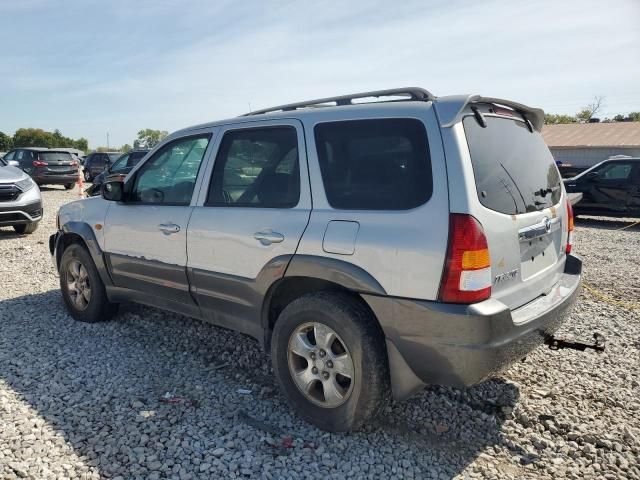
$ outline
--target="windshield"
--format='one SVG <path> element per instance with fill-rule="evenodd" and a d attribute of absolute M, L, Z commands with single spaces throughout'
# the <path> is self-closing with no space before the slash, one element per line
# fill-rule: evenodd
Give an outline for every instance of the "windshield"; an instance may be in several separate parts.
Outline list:
<path fill-rule="evenodd" d="M 133 167 L 137 165 L 137 163 L 149 152 L 147 151 L 138 151 L 136 152 L 132 152 L 129 157 L 127 163 L 127 167 L 133 168 Z"/>
<path fill-rule="evenodd" d="M 486 128 L 483 128 L 473 116 L 465 117 L 463 123 L 471 157 L 478 197 L 482 205 L 492 210 L 511 215 L 542 210 L 558 203 L 561 197 L 561 178 L 554 160 L 541 135 L 537 132 L 531 132 L 526 124 L 518 119 L 496 117 L 485 115 Z"/>
<path fill-rule="evenodd" d="M 112 164 L 111 171 L 115 171 L 120 170 L 126 168 L 126 163 L 129 157 L 129 154 L 124 154 L 121 156 Z"/>

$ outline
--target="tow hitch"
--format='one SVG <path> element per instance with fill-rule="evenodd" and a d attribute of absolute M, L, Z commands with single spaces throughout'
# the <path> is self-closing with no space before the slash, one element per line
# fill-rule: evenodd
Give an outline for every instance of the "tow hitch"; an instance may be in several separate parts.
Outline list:
<path fill-rule="evenodd" d="M 566 340 L 561 338 L 557 338 L 552 335 L 546 337 L 545 344 L 549 346 L 550 349 L 555 350 L 563 349 L 565 348 L 583 351 L 587 349 L 592 349 L 598 352 L 603 352 L 605 349 L 605 344 L 606 340 L 604 336 L 596 332 L 593 334 L 594 342 L 593 344 L 589 344 L 580 342 Z"/>

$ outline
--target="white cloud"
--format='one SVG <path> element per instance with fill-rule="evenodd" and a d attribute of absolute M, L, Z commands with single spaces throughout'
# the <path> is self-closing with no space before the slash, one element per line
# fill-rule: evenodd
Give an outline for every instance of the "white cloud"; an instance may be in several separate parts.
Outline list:
<path fill-rule="evenodd" d="M 640 34 L 634 23 L 640 8 L 631 1 L 621 1 L 603 8 L 595 1 L 491 2 L 405 2 L 401 8 L 384 3 L 291 2 L 226 4 L 206 11 L 207 2 L 187 9 L 180 3 L 162 1 L 135 11 L 146 24 L 143 38 L 127 32 L 121 33 L 131 43 L 119 42 L 109 53 L 96 52 L 116 61 L 108 75 L 85 76 L 83 71 L 34 78 L 32 69 L 26 69 L 8 87 L 41 95 L 55 95 L 52 106 L 73 105 L 73 119 L 49 118 L 67 134 L 88 135 L 93 144 L 99 143 L 108 129 L 116 143 L 130 142 L 138 129 L 146 127 L 172 129 L 229 116 L 266 106 L 329 95 L 396 86 L 418 85 L 432 90 L 436 95 L 475 93 L 512 98 L 559 112 L 573 112 L 596 95 L 605 95 L 611 111 L 640 110 L 640 93 L 636 83 L 640 75 Z M 130 8 L 116 2 L 114 17 L 126 15 Z M 152 49 L 155 41 L 163 48 Z"/>

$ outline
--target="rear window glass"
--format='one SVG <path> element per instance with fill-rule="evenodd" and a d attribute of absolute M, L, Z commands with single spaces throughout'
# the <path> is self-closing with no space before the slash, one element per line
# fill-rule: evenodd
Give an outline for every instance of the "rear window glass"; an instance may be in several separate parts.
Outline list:
<path fill-rule="evenodd" d="M 39 152 L 38 154 L 40 161 L 71 161 L 72 159 L 71 154 L 64 152 Z"/>
<path fill-rule="evenodd" d="M 376 119 L 322 123 L 315 126 L 315 137 L 323 181 L 328 202 L 334 209 L 380 210 L 402 210 L 414 208 L 426 202 L 432 194 L 432 172 L 426 131 L 422 122 L 414 119 Z"/>
<path fill-rule="evenodd" d="M 537 132 L 530 132 L 526 124 L 518 120 L 485 116 L 487 128 L 481 127 L 473 116 L 468 116 L 463 121 L 473 167 L 478 197 L 482 205 L 492 210 L 507 214 L 517 214 L 542 210 L 558 203 L 561 196 L 561 179 L 555 162 L 541 135 Z"/>

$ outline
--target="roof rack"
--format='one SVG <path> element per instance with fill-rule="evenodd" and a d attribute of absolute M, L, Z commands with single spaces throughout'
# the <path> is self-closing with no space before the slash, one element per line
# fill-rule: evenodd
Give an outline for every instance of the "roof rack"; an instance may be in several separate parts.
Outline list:
<path fill-rule="evenodd" d="M 281 111 L 291 111 L 302 108 L 329 106 L 324 104 L 334 103 L 336 106 L 353 105 L 353 100 L 362 98 L 375 97 L 379 98 L 384 97 L 400 96 L 409 97 L 405 100 L 414 101 L 422 101 L 426 102 L 435 100 L 436 97 L 427 90 L 417 87 L 401 88 L 373 91 L 319 99 L 294 103 L 257 110 L 241 116 L 250 116 Z M 390 100 L 394 102 L 400 100 Z"/>

